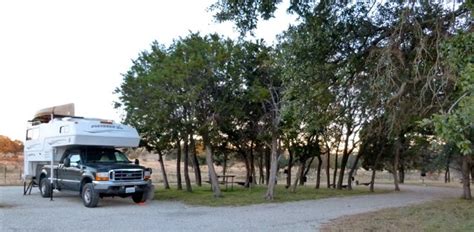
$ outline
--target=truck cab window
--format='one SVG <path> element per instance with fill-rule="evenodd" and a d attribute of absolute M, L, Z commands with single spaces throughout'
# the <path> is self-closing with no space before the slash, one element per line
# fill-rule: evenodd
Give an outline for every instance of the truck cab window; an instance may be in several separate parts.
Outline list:
<path fill-rule="evenodd" d="M 114 154 L 115 157 L 117 162 L 129 163 L 130 162 L 126 156 L 126 155 L 121 152 L 117 151 L 115 151 Z"/>
<path fill-rule="evenodd" d="M 100 148 L 90 148 L 92 149 L 87 149 L 87 150 L 84 157 L 85 159 L 85 163 L 127 163 L 131 162 L 127 159 L 126 155 L 119 151 L 113 149 L 105 148 L 106 149 Z"/>
<path fill-rule="evenodd" d="M 78 165 L 80 162 L 80 155 L 76 153 L 72 154 L 70 154 L 70 162 L 71 166 L 78 166 Z"/>

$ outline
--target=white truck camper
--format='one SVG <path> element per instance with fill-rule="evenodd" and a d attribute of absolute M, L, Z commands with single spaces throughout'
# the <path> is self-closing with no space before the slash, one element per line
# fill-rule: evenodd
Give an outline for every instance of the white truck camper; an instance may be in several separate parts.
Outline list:
<path fill-rule="evenodd" d="M 138 147 L 140 138 L 135 128 L 108 120 L 80 117 L 74 116 L 74 104 L 68 104 L 48 108 L 38 111 L 29 123 L 26 132 L 26 139 L 24 145 L 24 171 L 23 175 L 24 185 L 24 195 L 31 192 L 32 187 L 39 185 L 43 197 L 50 196 L 52 201 L 52 189 L 76 190 L 82 193 L 88 182 L 91 189 L 86 189 L 91 195 L 82 196 L 87 198 L 111 195 L 129 196 L 133 193 L 138 202 L 142 201 L 144 196 L 135 196 L 143 181 L 150 181 L 151 170 L 139 166 L 137 159 L 134 165 L 119 151 L 114 148 Z M 104 155 L 107 153 L 115 166 L 107 169 L 107 178 L 98 177 L 103 166 L 98 167 L 95 163 L 99 163 L 100 159 L 95 160 L 94 156 Z M 81 172 L 76 178 L 68 179 L 60 175 L 65 172 L 70 177 L 71 171 Z M 128 173 L 139 173 L 125 182 L 125 177 L 132 176 Z M 88 205 L 84 202 L 87 207 L 95 207 L 97 202 Z M 90 169 L 94 169 L 88 175 L 84 174 Z M 120 162 L 121 168 L 116 168 Z M 123 192 L 126 187 L 128 192 Z"/>

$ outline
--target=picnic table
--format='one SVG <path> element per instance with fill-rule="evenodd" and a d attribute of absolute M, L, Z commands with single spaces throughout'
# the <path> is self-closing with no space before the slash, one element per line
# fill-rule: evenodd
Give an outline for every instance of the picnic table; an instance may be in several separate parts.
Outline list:
<path fill-rule="evenodd" d="M 231 190 L 233 190 L 233 187 L 235 175 L 220 175 L 216 176 L 218 177 L 218 182 L 224 184 L 227 191 L 228 187 L 229 182 L 231 185 Z"/>

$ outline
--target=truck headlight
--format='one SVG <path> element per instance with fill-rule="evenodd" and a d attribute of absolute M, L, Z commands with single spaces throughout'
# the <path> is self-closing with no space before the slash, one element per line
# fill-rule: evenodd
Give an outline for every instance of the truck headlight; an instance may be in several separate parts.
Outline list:
<path fill-rule="evenodd" d="M 96 173 L 96 175 L 95 180 L 98 181 L 108 181 L 109 179 L 109 173 L 107 172 L 100 172 Z"/>
<path fill-rule="evenodd" d="M 152 171 L 151 173 L 151 170 L 147 169 L 148 170 L 144 170 L 144 180 L 146 180 L 150 179 Z"/>

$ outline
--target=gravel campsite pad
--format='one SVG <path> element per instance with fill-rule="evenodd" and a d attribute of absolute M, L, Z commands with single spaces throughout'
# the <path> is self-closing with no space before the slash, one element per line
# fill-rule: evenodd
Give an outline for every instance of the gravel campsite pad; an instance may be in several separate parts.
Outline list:
<path fill-rule="evenodd" d="M 461 190 L 454 188 L 428 187 L 404 185 L 401 192 L 363 196 L 358 196 L 317 200 L 281 203 L 276 204 L 272 203 L 238 207 L 212 207 L 190 206 L 175 202 L 153 201 L 142 204 L 135 204 L 129 199 L 113 198 L 104 198 L 96 209 L 85 208 L 76 193 L 55 193 L 53 201 L 41 197 L 37 187 L 32 191 L 31 195 L 22 196 L 22 187 L 14 186 L 0 187 L 0 231 L 59 231 L 177 231 L 317 231 L 320 225 L 330 220 L 341 216 L 362 213 L 384 208 L 404 206 L 442 198 L 460 196 Z M 382 186 L 388 188 L 393 186 Z"/>

